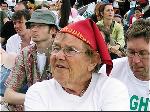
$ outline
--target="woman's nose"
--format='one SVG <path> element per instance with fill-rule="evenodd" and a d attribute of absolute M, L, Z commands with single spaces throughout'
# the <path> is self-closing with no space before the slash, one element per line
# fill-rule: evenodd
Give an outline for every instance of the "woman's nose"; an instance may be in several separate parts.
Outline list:
<path fill-rule="evenodd" d="M 65 60 L 65 56 L 66 57 L 64 52 L 61 48 L 61 50 L 54 55 L 56 55 L 56 59 L 63 60 Z"/>

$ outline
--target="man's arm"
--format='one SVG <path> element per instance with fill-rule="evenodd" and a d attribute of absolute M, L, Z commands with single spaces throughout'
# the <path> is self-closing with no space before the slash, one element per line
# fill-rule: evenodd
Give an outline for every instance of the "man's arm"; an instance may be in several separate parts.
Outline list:
<path fill-rule="evenodd" d="M 23 104 L 24 102 L 25 96 L 26 95 L 21 93 L 21 91 L 19 94 L 20 89 L 24 86 L 23 83 L 26 78 L 24 60 L 23 62 L 24 58 L 23 53 L 21 53 L 16 59 L 15 65 L 12 70 L 10 74 L 5 83 L 6 87 L 5 93 L 4 94 L 4 98 L 8 103 L 13 104 Z"/>
<path fill-rule="evenodd" d="M 14 90 L 10 88 L 6 88 L 4 96 L 5 101 L 11 104 L 23 104 L 25 100 L 25 94 L 16 92 Z"/>

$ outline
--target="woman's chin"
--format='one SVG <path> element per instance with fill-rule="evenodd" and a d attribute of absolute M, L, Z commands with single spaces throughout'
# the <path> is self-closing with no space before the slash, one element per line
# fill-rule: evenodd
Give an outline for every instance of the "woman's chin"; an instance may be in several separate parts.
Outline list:
<path fill-rule="evenodd" d="M 53 77 L 58 80 L 64 81 L 68 76 L 67 73 L 66 73 L 62 71 L 63 72 L 56 71 L 53 73 Z"/>
<path fill-rule="evenodd" d="M 60 68 L 56 67 L 54 70 L 54 74 L 61 75 L 61 77 L 63 73 L 64 75 L 69 73 L 69 70 L 65 68 Z"/>

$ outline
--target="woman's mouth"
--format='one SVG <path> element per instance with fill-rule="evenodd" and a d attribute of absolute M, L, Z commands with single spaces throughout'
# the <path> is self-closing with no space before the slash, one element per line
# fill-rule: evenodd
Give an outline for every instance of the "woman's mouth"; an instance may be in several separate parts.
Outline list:
<path fill-rule="evenodd" d="M 59 68 L 66 68 L 66 69 L 68 68 L 61 64 L 56 64 L 56 67 Z"/>

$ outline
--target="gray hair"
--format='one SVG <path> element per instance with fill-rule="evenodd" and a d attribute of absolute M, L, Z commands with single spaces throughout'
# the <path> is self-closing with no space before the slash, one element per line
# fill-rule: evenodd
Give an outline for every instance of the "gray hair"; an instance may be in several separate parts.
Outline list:
<path fill-rule="evenodd" d="M 90 58 L 94 58 L 94 52 L 97 52 L 93 50 L 92 50 L 90 46 L 84 43 L 83 44 L 83 45 L 85 48 L 86 49 L 85 54 Z M 92 72 L 98 73 L 98 71 L 99 71 L 101 67 L 101 63 L 98 63 L 95 67 L 93 71 Z"/>
<path fill-rule="evenodd" d="M 132 24 L 132 26 L 127 30 L 126 35 L 126 39 L 125 37 L 126 41 L 130 41 L 131 39 L 142 38 L 148 43 L 149 43 L 150 37 L 150 20 L 148 19 L 140 19 L 136 21 Z"/>

